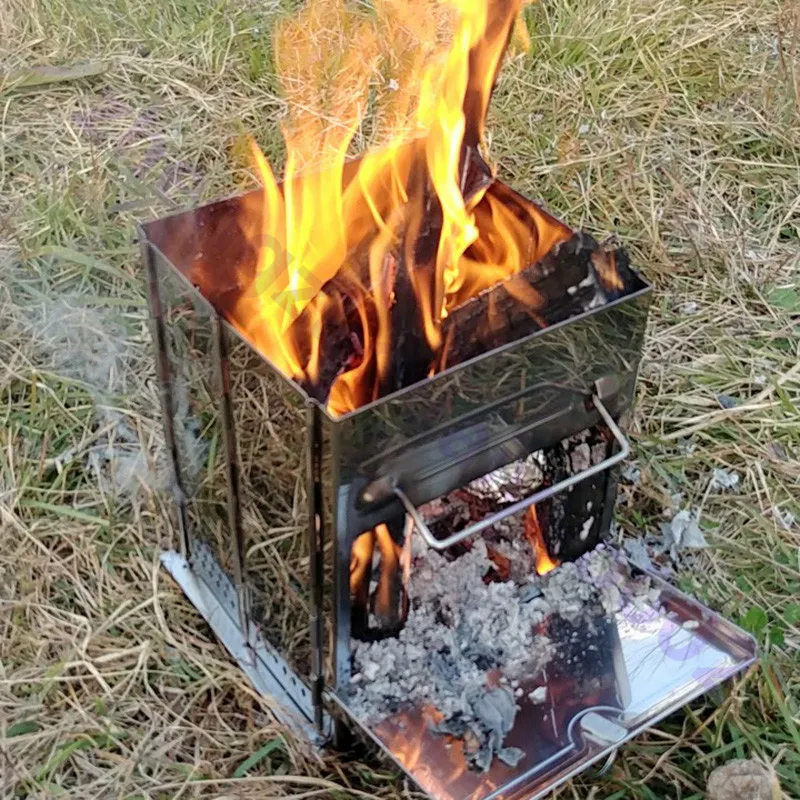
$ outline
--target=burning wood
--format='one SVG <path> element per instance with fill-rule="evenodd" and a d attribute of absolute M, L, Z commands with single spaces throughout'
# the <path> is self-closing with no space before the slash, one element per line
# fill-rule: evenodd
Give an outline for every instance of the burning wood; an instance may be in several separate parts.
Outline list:
<path fill-rule="evenodd" d="M 607 288 L 621 284 L 614 259 L 528 201 L 497 183 L 479 152 L 489 100 L 522 0 L 456 0 L 438 5 L 426 0 L 378 0 L 374 23 L 348 9 L 343 0 L 311 0 L 301 14 L 279 31 L 276 46 L 290 113 L 284 131 L 288 151 L 285 179 L 281 187 L 255 143 L 252 154 L 265 189 L 246 206 L 240 227 L 255 254 L 256 269 L 241 278 L 248 285 L 230 311 L 234 322 L 277 366 L 337 416 L 426 378 L 431 373 L 604 301 Z M 382 148 L 367 152 L 356 164 L 346 164 L 345 157 L 366 108 L 372 77 L 382 65 L 402 76 L 380 117 L 388 126 Z"/>

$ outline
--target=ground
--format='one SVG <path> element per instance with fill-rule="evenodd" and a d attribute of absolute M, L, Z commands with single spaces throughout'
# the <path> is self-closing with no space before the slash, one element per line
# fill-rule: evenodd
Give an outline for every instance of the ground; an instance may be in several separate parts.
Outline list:
<path fill-rule="evenodd" d="M 165 0 L 159 1 L 5 0 L 0 7 L 0 531 L 0 797 L 121 798 L 412 797 L 401 776 L 375 758 L 319 757 L 277 725 L 158 565 L 158 550 L 172 540 L 157 479 L 162 452 L 141 269 L 134 240 L 134 221 L 253 186 L 240 138 L 249 131 L 280 161 L 276 120 L 282 114 L 269 47 L 271 22 L 289 5 L 278 0 Z M 491 114 L 489 139 L 502 176 L 572 224 L 601 235 L 616 232 L 656 290 L 638 396 L 634 438 L 640 481 L 625 489 L 620 511 L 621 535 L 658 532 L 664 509 L 674 503 L 701 512 L 701 525 L 711 545 L 684 567 L 681 586 L 752 630 L 761 645 L 761 663 L 746 676 L 686 709 L 625 748 L 609 775 L 578 780 L 557 793 L 559 798 L 701 798 L 708 771 L 733 757 L 754 756 L 776 764 L 786 797 L 800 797 L 800 721 L 798 717 L 800 592 L 800 336 L 800 6 L 790 0 L 543 0 L 526 11 L 533 46 L 506 67 Z M 739 473 L 740 484 L 723 493 L 710 484 L 715 467 Z M 72 67 L 47 76 L 27 71 L 30 65 Z"/>

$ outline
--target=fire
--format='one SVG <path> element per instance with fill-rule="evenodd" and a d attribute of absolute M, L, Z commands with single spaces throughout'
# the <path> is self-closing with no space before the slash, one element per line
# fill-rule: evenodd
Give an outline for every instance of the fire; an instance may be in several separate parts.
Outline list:
<path fill-rule="evenodd" d="M 402 546 L 395 542 L 386 524 L 380 524 L 375 528 L 358 536 L 352 545 L 350 568 L 350 590 L 354 605 L 362 616 L 368 613 L 370 581 L 376 548 L 380 559 L 379 575 L 373 599 L 373 610 L 381 630 L 393 629 L 404 621 L 408 611 L 407 589 L 411 567 L 410 558 L 411 530 L 407 529 Z"/>
<path fill-rule="evenodd" d="M 554 561 L 549 554 L 546 545 L 538 518 L 535 505 L 530 507 L 525 517 L 524 526 L 525 532 L 532 546 L 535 556 L 535 565 L 537 574 L 544 575 L 550 572 L 558 566 L 558 562 Z"/>
<path fill-rule="evenodd" d="M 286 148 L 285 177 L 280 186 L 263 152 L 252 142 L 252 158 L 264 189 L 247 203 L 240 227 L 258 257 L 249 291 L 243 292 L 232 315 L 239 328 L 280 370 L 306 387 L 320 386 L 326 369 L 330 391 L 321 391 L 331 413 L 342 414 L 393 390 L 392 367 L 398 340 L 405 337 L 413 349 L 431 354 L 424 376 L 445 365 L 442 322 L 457 305 L 538 260 L 570 232 L 544 215 L 524 219 L 486 192 L 492 178 L 479 155 L 486 113 L 504 52 L 515 31 L 523 0 L 375 0 L 373 16 L 343 0 L 309 0 L 301 13 L 276 31 L 276 61 L 289 113 L 282 129 Z M 355 163 L 346 159 L 360 137 L 369 109 L 377 104 L 378 144 Z M 538 298 L 528 285 L 519 289 L 534 311 Z M 325 347 L 348 353 L 334 366 Z M 468 184 L 469 172 L 477 167 L 485 179 Z M 414 331 L 419 340 L 409 340 L 406 329 Z"/>

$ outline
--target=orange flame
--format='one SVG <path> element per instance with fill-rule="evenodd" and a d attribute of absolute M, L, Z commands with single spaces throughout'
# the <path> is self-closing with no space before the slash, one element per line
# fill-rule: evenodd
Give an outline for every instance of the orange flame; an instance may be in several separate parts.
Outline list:
<path fill-rule="evenodd" d="M 522 29 L 517 23 L 523 0 L 375 0 L 373 17 L 341 0 L 310 0 L 298 16 L 282 25 L 276 33 L 276 61 L 289 111 L 282 131 L 286 146 L 285 179 L 280 187 L 263 152 L 252 142 L 252 156 L 264 190 L 249 201 L 241 225 L 246 239 L 258 253 L 254 283 L 238 302 L 232 316 L 248 338 L 286 375 L 314 385 L 323 367 L 319 341 L 335 317 L 357 332 L 361 352 L 347 363 L 334 382 L 328 400 L 329 411 L 338 415 L 375 399 L 392 360 L 392 308 L 395 303 L 395 276 L 402 266 L 415 297 L 424 336 L 433 354 L 442 351 L 441 321 L 457 305 L 537 260 L 569 232 L 543 219 L 522 220 L 481 188 L 465 199 L 466 163 L 481 143 L 485 116 L 503 53 L 513 32 L 519 40 Z M 368 151 L 356 167 L 346 164 L 347 154 L 359 137 L 371 104 L 378 104 L 379 148 Z M 418 244 L 430 234 L 433 218 L 439 226 L 426 254 L 420 254 Z M 326 289 L 334 278 L 347 284 L 339 295 Z"/>
<path fill-rule="evenodd" d="M 526 515 L 524 523 L 525 532 L 530 542 L 534 552 L 536 572 L 540 575 L 545 575 L 554 569 L 558 566 L 558 562 L 553 560 L 549 554 L 547 548 L 538 518 L 535 506 L 531 506 Z"/>

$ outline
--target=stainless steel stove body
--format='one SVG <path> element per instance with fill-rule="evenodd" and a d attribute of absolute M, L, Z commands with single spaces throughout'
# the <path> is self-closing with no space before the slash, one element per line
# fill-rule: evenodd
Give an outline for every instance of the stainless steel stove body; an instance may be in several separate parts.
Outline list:
<path fill-rule="evenodd" d="M 396 528 L 410 518 L 430 546 L 442 549 L 482 532 L 493 521 L 593 481 L 606 498 L 583 548 L 589 550 L 605 538 L 612 518 L 619 462 L 628 454 L 623 422 L 632 402 L 649 302 L 649 286 L 634 274 L 625 294 L 563 323 L 527 335 L 338 418 L 278 371 L 228 320 L 220 296 L 237 289 L 237 226 L 242 198 L 234 198 L 143 225 L 139 233 L 147 275 L 165 431 L 173 471 L 172 486 L 180 546 L 162 558 L 165 565 L 261 693 L 273 696 L 284 719 L 308 736 L 324 742 L 341 730 L 342 721 L 365 731 L 433 797 L 442 799 L 537 798 L 685 703 L 746 666 L 755 658 L 753 641 L 735 627 L 657 579 L 652 601 L 640 607 L 626 607 L 599 627 L 597 658 L 586 664 L 553 662 L 546 675 L 530 675 L 530 687 L 547 685 L 550 704 L 524 706 L 507 741 L 528 754 L 515 769 L 496 763 L 486 775 L 466 769 L 461 751 L 427 729 L 423 709 L 408 709 L 378 726 L 363 726 L 349 710 L 352 605 L 349 580 L 353 540 L 381 522 Z M 416 511 L 421 505 L 499 467 L 599 425 L 610 434 L 606 458 L 443 541 L 432 535 Z M 211 300 L 198 288 L 212 269 L 219 293 Z M 553 631 L 564 639 L 563 654 L 575 630 Z"/>

